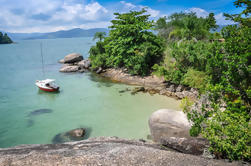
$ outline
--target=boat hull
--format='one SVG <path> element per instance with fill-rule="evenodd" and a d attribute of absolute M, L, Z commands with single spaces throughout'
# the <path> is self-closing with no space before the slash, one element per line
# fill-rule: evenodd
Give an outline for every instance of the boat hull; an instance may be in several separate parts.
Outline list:
<path fill-rule="evenodd" d="M 59 90 L 60 89 L 50 89 L 39 87 L 39 89 L 47 92 L 55 92 Z"/>

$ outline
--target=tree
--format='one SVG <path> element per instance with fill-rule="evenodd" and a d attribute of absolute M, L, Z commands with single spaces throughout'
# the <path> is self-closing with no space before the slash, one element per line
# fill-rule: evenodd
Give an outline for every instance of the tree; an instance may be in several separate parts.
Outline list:
<path fill-rule="evenodd" d="M 106 34 L 105 32 L 96 32 L 94 36 L 93 40 L 99 39 L 99 41 L 101 41 L 105 38 Z"/>
<path fill-rule="evenodd" d="M 207 24 L 208 26 L 208 30 L 213 29 L 214 31 L 217 27 L 218 29 L 218 24 L 217 26 L 216 21 L 214 17 L 214 13 L 210 13 L 206 19 Z"/>
<path fill-rule="evenodd" d="M 150 32 L 153 26 L 153 21 L 149 21 L 149 15 L 145 15 L 146 11 L 144 8 L 140 11 L 131 11 L 128 13 L 119 14 L 121 13 L 114 13 L 115 19 L 111 21 L 113 23 L 109 28 L 111 29 L 108 37 L 106 37 L 102 45 L 105 50 L 102 55 L 98 54 L 90 54 L 91 59 L 98 63 L 97 58 L 103 61 L 102 66 L 109 67 L 127 68 L 130 74 L 147 75 L 150 71 L 153 64 L 154 64 L 161 59 L 163 51 L 163 43 L 162 39 Z M 96 63 L 94 66 L 100 66 L 101 64 Z M 96 47 L 91 50 L 97 50 L 97 44 Z"/>

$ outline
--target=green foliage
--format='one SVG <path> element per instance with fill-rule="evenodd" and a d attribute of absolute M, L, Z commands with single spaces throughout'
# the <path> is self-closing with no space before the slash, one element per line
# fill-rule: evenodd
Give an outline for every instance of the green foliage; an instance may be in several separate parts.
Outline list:
<path fill-rule="evenodd" d="M 168 17 L 169 22 L 166 22 L 166 17 L 160 18 L 157 21 L 155 25 L 155 29 L 159 31 L 159 35 L 167 39 L 177 40 L 186 39 L 190 40 L 194 38 L 198 40 L 208 39 L 210 35 L 210 30 L 213 29 L 217 28 L 216 21 L 213 13 L 210 13 L 208 17 L 206 18 L 201 18 L 203 17 L 198 18 L 195 13 L 175 13 Z"/>
<path fill-rule="evenodd" d="M 13 43 L 13 42 L 8 36 L 5 32 L 4 36 L 1 31 L 0 34 L 0 44 L 6 44 Z"/>
<path fill-rule="evenodd" d="M 203 134 L 210 142 L 211 146 L 209 150 L 215 154 L 217 158 L 223 158 L 227 157 L 231 160 L 249 160 L 250 162 L 251 156 L 251 132 L 249 124 L 247 122 L 246 114 L 238 113 L 234 113 L 228 110 L 223 111 L 217 110 L 212 118 L 206 121 L 207 128 L 204 129 Z"/>
<path fill-rule="evenodd" d="M 210 80 L 210 77 L 208 77 L 206 71 L 208 59 L 211 55 L 211 50 L 212 44 L 204 41 L 186 40 L 181 40 L 183 41 L 176 42 L 172 44 L 169 44 L 169 48 L 167 49 L 163 64 L 161 66 L 155 65 L 153 69 L 157 73 L 164 76 L 166 80 L 176 84 L 181 84 L 188 85 L 195 88 L 204 89 Z"/>
<path fill-rule="evenodd" d="M 187 85 L 190 87 L 199 88 L 197 89 L 205 90 L 208 85 L 210 79 L 206 73 L 201 71 L 197 71 L 191 68 L 189 68 L 187 72 L 184 76 L 182 81 L 181 82 L 182 84 Z"/>
<path fill-rule="evenodd" d="M 247 17 L 242 18 L 241 15 L 232 15 L 233 20 L 238 21 L 241 25 L 228 26 L 222 30 L 222 36 L 226 39 L 224 43 L 214 41 L 210 50 L 211 54 L 208 58 L 206 71 L 211 76 L 211 84 L 208 89 L 210 107 L 204 108 L 201 110 L 192 110 L 188 113 L 188 117 L 194 124 L 191 133 L 195 135 L 196 131 L 202 132 L 202 135 L 210 141 L 210 150 L 219 158 L 227 158 L 231 160 L 245 160 L 250 161 L 251 155 L 251 131 L 250 127 L 251 97 L 250 93 L 251 87 L 250 72 L 251 74 L 251 56 L 250 52 L 251 42 L 251 30 L 247 21 Z M 239 5 L 248 2 L 239 0 L 234 3 Z M 250 13 L 250 9 L 245 9 L 244 12 L 249 11 L 246 15 Z"/>
<path fill-rule="evenodd" d="M 181 102 L 180 106 L 185 113 L 189 112 L 191 110 L 191 106 L 195 103 L 187 97 L 186 97 L 182 99 Z"/>
<path fill-rule="evenodd" d="M 163 51 L 163 40 L 149 31 L 153 26 L 153 22 L 148 19 L 150 15 L 145 15 L 146 10 L 142 9 L 141 11 L 132 11 L 124 14 L 114 13 L 115 17 L 115 20 L 112 20 L 112 26 L 110 26 L 110 32 L 108 37 L 104 41 L 101 51 L 93 51 L 94 50 L 99 50 L 97 45 L 90 50 L 90 57 L 93 62 L 94 60 L 94 66 L 111 67 L 115 67 L 120 68 L 122 67 L 127 68 L 130 74 L 137 74 L 143 76 L 149 74 L 151 67 L 157 62 L 161 59 Z M 102 55 L 98 55 L 100 52 L 102 52 Z M 99 63 L 97 59 L 101 59 Z"/>

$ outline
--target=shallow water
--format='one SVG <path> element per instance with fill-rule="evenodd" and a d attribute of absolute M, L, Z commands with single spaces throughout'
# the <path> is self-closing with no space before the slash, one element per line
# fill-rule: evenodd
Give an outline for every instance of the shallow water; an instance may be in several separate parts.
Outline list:
<path fill-rule="evenodd" d="M 81 73 L 69 74 L 57 72 L 61 65 L 56 62 L 69 53 L 76 52 L 80 53 L 87 57 L 89 48 L 94 44 L 91 38 L 72 38 L 68 39 L 27 40 L 20 41 L 16 44 L 6 45 L 0 45 L 0 76 L 1 80 L 0 85 L 0 147 L 7 147 L 21 144 L 46 143 L 52 143 L 53 138 L 58 134 L 74 128 L 82 127 L 86 127 L 90 129 L 90 137 L 101 136 L 116 136 L 126 138 L 146 138 L 149 133 L 148 124 L 148 119 L 153 111 L 163 108 L 169 108 L 179 110 L 179 101 L 164 96 L 156 95 L 152 96 L 145 93 L 140 93 L 132 96 L 129 92 L 120 93 L 119 91 L 134 87 L 128 85 L 113 83 L 90 73 Z M 56 79 L 62 90 L 58 93 L 47 93 L 39 90 L 34 84 L 37 79 L 52 78 Z M 42 71 L 40 48 L 40 42 L 43 46 L 45 74 Z"/>

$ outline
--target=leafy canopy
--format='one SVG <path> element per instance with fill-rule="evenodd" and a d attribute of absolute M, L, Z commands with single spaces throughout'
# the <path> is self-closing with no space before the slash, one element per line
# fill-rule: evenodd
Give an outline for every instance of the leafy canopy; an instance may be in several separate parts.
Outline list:
<path fill-rule="evenodd" d="M 145 15 L 146 11 L 147 10 L 143 9 L 140 11 L 131 11 L 128 13 L 119 14 L 121 13 L 114 13 L 115 19 L 111 21 L 112 24 L 109 28 L 111 29 L 108 37 L 105 38 L 104 42 L 100 42 L 90 50 L 90 57 L 93 62 L 93 67 L 107 67 L 126 68 L 129 72 L 131 74 L 145 75 L 149 74 L 152 65 L 156 63 L 161 58 L 163 50 L 163 43 L 162 39 L 155 35 L 150 31 L 153 26 L 153 21 L 149 21 L 149 15 Z"/>
<path fill-rule="evenodd" d="M 184 38 L 189 40 L 193 38 L 195 38 L 198 40 L 206 39 L 208 38 L 210 34 L 210 30 L 213 29 L 217 28 L 216 21 L 213 13 L 211 13 L 205 18 L 201 18 L 203 17 L 198 18 L 195 13 L 184 13 L 180 12 L 182 13 L 175 13 L 168 17 L 168 19 L 165 17 L 159 18 L 155 24 L 155 29 L 159 31 L 159 35 L 167 39 L 179 40 Z"/>

